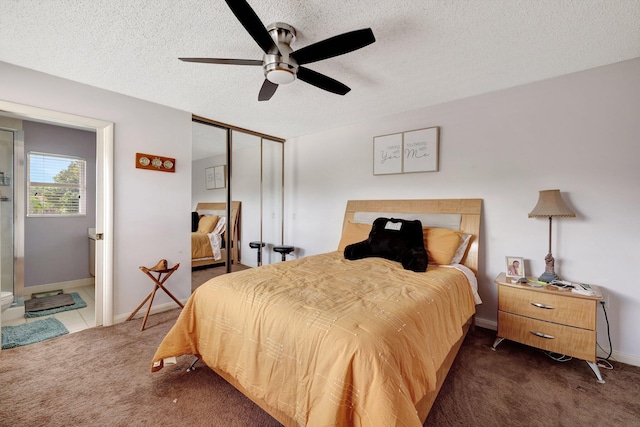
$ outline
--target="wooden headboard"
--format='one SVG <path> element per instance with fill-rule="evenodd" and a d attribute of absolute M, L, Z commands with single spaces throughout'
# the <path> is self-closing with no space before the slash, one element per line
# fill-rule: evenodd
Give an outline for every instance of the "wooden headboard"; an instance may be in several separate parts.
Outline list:
<path fill-rule="evenodd" d="M 478 251 L 480 232 L 480 223 L 482 204 L 482 199 L 420 199 L 415 200 L 351 200 L 347 202 L 343 224 L 343 231 L 348 222 L 353 222 L 356 212 L 406 213 L 435 214 L 455 214 L 460 215 L 460 221 L 459 230 L 473 235 L 466 255 L 461 262 L 477 274 L 478 266 Z M 423 224 L 424 227 L 431 224 Z"/>
<path fill-rule="evenodd" d="M 196 207 L 195 211 L 211 211 L 215 210 L 224 211 L 226 210 L 226 202 L 199 202 Z M 241 202 L 237 201 L 231 201 L 231 211 L 232 221 L 229 223 L 235 223 L 237 218 L 240 207 Z"/>

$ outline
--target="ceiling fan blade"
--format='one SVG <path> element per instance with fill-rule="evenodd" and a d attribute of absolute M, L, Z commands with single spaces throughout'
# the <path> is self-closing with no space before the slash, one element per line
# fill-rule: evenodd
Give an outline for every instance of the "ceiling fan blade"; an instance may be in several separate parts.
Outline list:
<path fill-rule="evenodd" d="M 245 0 L 225 0 L 227 4 L 236 17 L 257 43 L 266 54 L 275 53 L 279 54 L 279 50 L 263 24 L 259 18 L 250 6 Z"/>
<path fill-rule="evenodd" d="M 348 53 L 366 46 L 376 41 L 371 28 L 357 30 L 341 34 L 310 45 L 302 48 L 290 54 L 292 55 L 299 64 L 306 64 Z"/>
<path fill-rule="evenodd" d="M 319 73 L 304 67 L 299 67 L 297 74 L 297 76 L 300 80 L 324 90 L 340 95 L 344 95 L 350 91 L 351 89 L 338 81 Z"/>
<path fill-rule="evenodd" d="M 267 79 L 265 79 L 263 84 L 259 93 L 258 100 L 261 101 L 268 101 L 273 95 L 278 87 L 278 85 L 274 83 L 273 83 Z"/>
<path fill-rule="evenodd" d="M 238 59 L 209 58 L 177 58 L 180 60 L 185 62 L 208 63 L 216 64 L 239 65 L 263 66 L 263 60 Z"/>

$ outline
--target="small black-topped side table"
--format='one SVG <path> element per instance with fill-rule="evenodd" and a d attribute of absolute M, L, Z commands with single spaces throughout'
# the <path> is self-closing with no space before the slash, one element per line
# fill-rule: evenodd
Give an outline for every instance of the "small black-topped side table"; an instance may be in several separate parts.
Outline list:
<path fill-rule="evenodd" d="M 295 246 L 281 245 L 279 246 L 274 246 L 273 250 L 278 253 L 282 254 L 282 261 L 286 261 L 286 255 L 287 255 L 295 250 Z"/>
<path fill-rule="evenodd" d="M 262 265 L 261 256 L 261 247 L 262 247 L 266 246 L 264 242 L 257 241 L 253 241 L 249 243 L 249 247 L 253 249 L 257 249 L 257 266 L 261 266 Z"/>

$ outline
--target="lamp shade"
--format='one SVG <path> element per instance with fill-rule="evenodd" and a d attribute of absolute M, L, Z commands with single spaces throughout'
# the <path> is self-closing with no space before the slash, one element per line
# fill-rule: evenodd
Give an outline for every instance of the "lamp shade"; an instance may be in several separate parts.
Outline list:
<path fill-rule="evenodd" d="M 576 217 L 575 213 L 566 205 L 561 196 L 560 190 L 555 189 L 553 190 L 545 190 L 539 191 L 539 198 L 537 203 L 533 210 L 528 215 L 529 218 L 539 218 L 562 217 Z"/>

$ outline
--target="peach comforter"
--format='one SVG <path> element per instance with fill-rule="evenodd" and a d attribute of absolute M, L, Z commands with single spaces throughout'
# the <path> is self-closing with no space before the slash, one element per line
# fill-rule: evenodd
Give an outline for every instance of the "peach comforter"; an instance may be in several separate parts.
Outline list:
<path fill-rule="evenodd" d="M 152 371 L 163 368 L 165 359 L 186 354 L 196 354 L 209 366 L 233 378 L 249 396 L 287 425 L 330 426 L 360 425 L 422 426 L 414 405 L 436 385 L 436 373 L 450 349 L 462 335 L 462 326 L 475 311 L 472 291 L 465 274 L 453 268 L 430 267 L 426 273 L 407 271 L 398 263 L 378 258 L 346 261 L 340 252 L 332 252 L 217 277 L 197 288 L 153 357 Z"/>
<path fill-rule="evenodd" d="M 205 233 L 191 232 L 192 252 L 192 259 L 197 259 L 210 257 L 214 256 L 209 235 Z"/>

